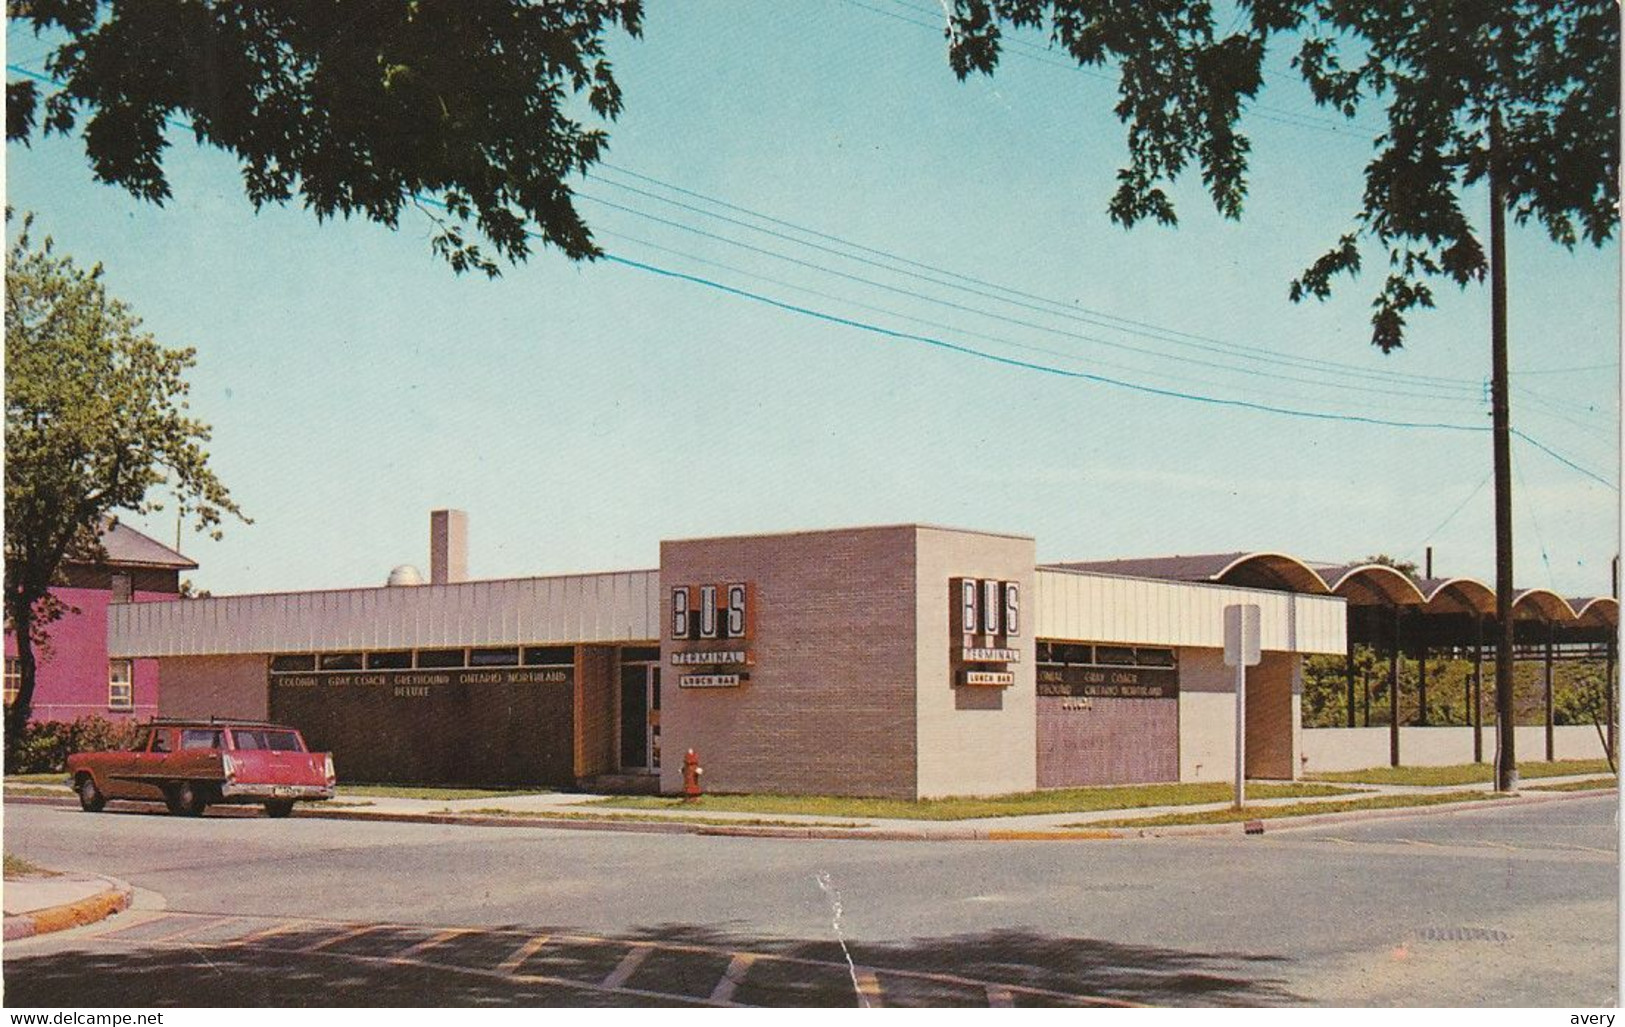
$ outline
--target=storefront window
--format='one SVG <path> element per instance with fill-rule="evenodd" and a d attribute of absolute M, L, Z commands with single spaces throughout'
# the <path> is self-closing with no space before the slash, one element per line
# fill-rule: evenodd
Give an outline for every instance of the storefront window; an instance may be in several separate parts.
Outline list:
<path fill-rule="evenodd" d="M 506 648 L 474 649 L 470 651 L 469 662 L 470 667 L 513 667 L 519 665 L 519 649 L 516 647 Z"/>
<path fill-rule="evenodd" d="M 418 650 L 416 664 L 418 668 L 459 668 L 465 666 L 465 650 L 459 649 L 448 649 L 444 650 Z"/>
<path fill-rule="evenodd" d="M 538 647 L 526 647 L 524 651 L 524 666 L 574 666 L 574 649 L 570 646 L 540 646 Z"/>
<path fill-rule="evenodd" d="M 1138 666 L 1168 668 L 1176 666 L 1175 651 L 1171 649 L 1138 647 L 1135 651 L 1136 661 Z"/>
<path fill-rule="evenodd" d="M 315 656 L 310 654 L 299 654 L 297 655 L 280 655 L 272 657 L 270 667 L 272 673 L 307 673 L 315 670 Z"/>
<path fill-rule="evenodd" d="M 1135 652 L 1133 648 L 1116 646 L 1096 646 L 1096 661 L 1103 665 L 1125 665 L 1130 666 L 1135 664 Z"/>
<path fill-rule="evenodd" d="M 319 658 L 320 669 L 324 671 L 345 671 L 362 669 L 362 658 L 360 653 L 334 653 L 322 654 Z"/>
<path fill-rule="evenodd" d="M 392 651 L 388 652 L 375 652 L 366 654 L 366 666 L 368 670 L 381 669 L 410 669 L 412 665 L 412 653 L 408 651 Z"/>

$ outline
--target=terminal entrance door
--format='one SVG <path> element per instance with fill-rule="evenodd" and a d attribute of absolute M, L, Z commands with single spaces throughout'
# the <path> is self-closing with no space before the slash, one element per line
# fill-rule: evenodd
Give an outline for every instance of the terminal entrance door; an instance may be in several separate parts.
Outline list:
<path fill-rule="evenodd" d="M 625 772 L 651 772 L 660 768 L 660 666 L 656 664 L 622 664 L 620 676 L 620 767 Z"/>

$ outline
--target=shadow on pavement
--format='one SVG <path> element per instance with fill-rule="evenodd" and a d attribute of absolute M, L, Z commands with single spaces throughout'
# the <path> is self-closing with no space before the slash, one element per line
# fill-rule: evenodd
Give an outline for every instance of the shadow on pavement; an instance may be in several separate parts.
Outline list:
<path fill-rule="evenodd" d="M 732 986 L 731 1001 L 757 1006 L 851 1007 L 861 1003 L 839 942 L 750 936 L 670 923 L 616 938 L 575 939 L 571 928 L 501 928 L 476 931 L 400 956 L 436 933 L 428 927 L 387 927 L 356 934 L 346 925 L 311 925 L 239 946 L 207 943 L 146 946 L 136 933 L 126 940 L 88 939 L 74 950 L 38 956 L 8 952 L 4 981 L 7 1006 L 595 1006 L 672 1005 L 706 1001 L 722 981 L 735 952 L 758 956 Z M 1232 953 L 1196 953 L 1010 930 L 882 944 L 852 943 L 849 951 L 856 966 L 873 971 L 885 1006 L 988 1006 L 988 984 L 1010 987 L 1014 1005 L 1071 1005 L 1057 996 L 1020 991 L 1022 987 L 1072 996 L 1157 1005 L 1206 1006 L 1290 1005 L 1304 1002 L 1269 975 L 1282 958 Z M 514 979 L 495 969 L 538 934 L 553 939 L 525 956 Z M 655 945 L 629 973 L 621 968 L 635 941 Z M 525 975 L 558 979 L 561 983 L 522 980 Z M 599 987 L 618 972 L 615 991 Z"/>

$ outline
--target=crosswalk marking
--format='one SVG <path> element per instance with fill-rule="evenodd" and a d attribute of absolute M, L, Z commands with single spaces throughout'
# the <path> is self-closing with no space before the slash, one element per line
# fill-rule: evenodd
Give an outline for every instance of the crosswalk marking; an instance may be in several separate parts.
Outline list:
<path fill-rule="evenodd" d="M 197 945 L 186 940 L 188 935 L 214 932 L 235 921 L 240 928 L 270 921 L 267 917 L 172 912 L 141 923 L 167 926 L 170 919 L 181 925 L 151 938 L 128 938 L 111 931 L 97 938 L 111 944 L 146 943 L 233 952 L 293 932 L 323 932 L 317 940 L 281 951 L 376 965 L 417 966 L 514 982 L 533 983 L 644 998 L 684 1005 L 736 1006 L 735 997 L 748 972 L 759 962 L 814 969 L 839 967 L 844 978 L 849 970 L 848 964 L 788 954 L 740 952 L 692 943 L 541 934 L 524 939 L 502 962 L 490 968 L 458 962 L 461 949 L 446 943 L 469 935 L 524 938 L 518 931 L 472 927 L 439 928 L 395 923 L 361 924 L 315 919 L 279 920 L 231 940 L 209 940 Z M 1095 1006 L 1133 1006 L 1132 1002 L 1037 987 L 980 980 L 940 971 L 857 966 L 851 969 L 861 1003 L 878 1008 L 885 1004 L 880 976 L 976 988 L 984 993 L 991 1008 L 1012 1006 L 1019 995 L 1048 1004 Z M 655 952 L 727 958 L 728 964 L 707 998 L 628 986 L 639 967 Z M 598 981 L 520 971 L 524 963 L 550 942 L 618 947 L 627 950 L 610 974 Z M 436 932 L 390 955 L 337 949 L 342 942 L 379 931 L 411 931 L 420 935 L 428 929 Z"/>
<path fill-rule="evenodd" d="M 412 958 L 448 941 L 474 932 L 473 928 L 449 928 L 406 948 L 394 954 L 391 959 L 409 963 Z"/>
<path fill-rule="evenodd" d="M 241 947 L 249 945 L 308 926 L 307 924 L 296 921 L 285 921 L 256 932 L 245 935 L 226 944 L 232 947 Z"/>
<path fill-rule="evenodd" d="M 710 1002 L 718 1004 L 730 1003 L 737 988 L 755 959 L 752 955 L 741 953 L 734 953 L 722 976 L 709 997 Z"/>
<path fill-rule="evenodd" d="M 610 974 L 606 976 L 599 985 L 607 990 L 615 990 L 624 986 L 638 967 L 649 955 L 652 950 L 649 946 L 639 945 L 631 949 Z"/>
<path fill-rule="evenodd" d="M 334 945 L 378 930 L 387 925 L 375 924 L 366 924 L 338 934 L 321 939 L 299 950 L 303 953 L 312 953 L 320 951 Z"/>
<path fill-rule="evenodd" d="M 874 970 L 866 968 L 854 968 L 854 975 L 858 992 L 864 1001 L 865 1005 L 871 1008 L 883 1008 L 883 1003 L 879 981 Z"/>
<path fill-rule="evenodd" d="M 529 939 L 520 946 L 496 967 L 499 972 L 511 974 L 531 956 L 546 944 L 550 940 L 548 935 L 539 935 Z"/>

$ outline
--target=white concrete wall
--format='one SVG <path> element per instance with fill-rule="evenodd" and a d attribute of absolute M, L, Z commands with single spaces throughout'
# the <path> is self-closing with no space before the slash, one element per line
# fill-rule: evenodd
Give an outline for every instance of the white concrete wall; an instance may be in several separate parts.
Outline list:
<path fill-rule="evenodd" d="M 1035 547 L 1033 539 L 923 527 L 918 528 L 915 542 L 917 795 L 922 798 L 956 795 L 989 795 L 1029 791 L 1037 787 L 1036 650 L 1032 606 Z M 953 601 L 949 581 L 956 576 L 1020 582 L 1023 605 L 1019 636 L 1009 639 L 1009 646 L 1019 651 L 1020 659 L 1006 667 L 1015 676 L 1011 687 L 954 687 L 951 656 L 961 639 L 949 636 Z"/>
<path fill-rule="evenodd" d="M 1306 728 L 1301 731 L 1301 755 L 1307 757 L 1301 770 L 1308 774 L 1386 766 L 1390 763 L 1388 726 L 1361 728 Z M 1433 766 L 1471 763 L 1473 758 L 1472 731 L 1471 727 L 1400 727 L 1400 758 L 1402 766 Z M 1553 732 L 1556 759 L 1602 759 L 1605 753 L 1594 726 L 1555 726 Z M 1545 760 L 1544 730 L 1542 726 L 1518 726 L 1515 738 L 1516 752 L 1520 762 Z M 1484 725 L 1482 746 L 1485 763 L 1492 762 L 1495 751 L 1494 726 Z"/>
<path fill-rule="evenodd" d="M 1181 781 L 1227 781 L 1233 778 L 1235 742 L 1235 699 L 1232 670 L 1224 666 L 1221 650 L 1182 649 L 1180 653 L 1179 748 Z"/>

